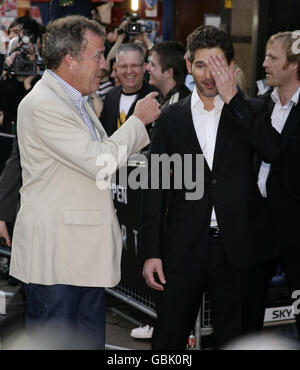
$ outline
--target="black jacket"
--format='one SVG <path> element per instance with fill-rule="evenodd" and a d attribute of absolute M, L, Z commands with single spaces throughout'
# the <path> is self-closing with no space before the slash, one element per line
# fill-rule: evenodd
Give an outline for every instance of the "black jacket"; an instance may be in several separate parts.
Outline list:
<path fill-rule="evenodd" d="M 110 136 L 117 130 L 117 120 L 120 113 L 119 110 L 119 105 L 122 88 L 121 86 L 117 86 L 109 91 L 106 96 L 102 112 L 100 118 L 101 123 L 106 131 L 107 135 Z M 137 101 L 145 97 L 148 93 L 155 91 L 159 91 L 155 87 L 151 86 L 146 82 L 144 81 L 141 89 L 139 92 L 137 97 L 135 101 L 132 105 L 127 115 L 127 119 L 132 115 Z"/>
<path fill-rule="evenodd" d="M 299 169 L 300 161 L 300 102 L 292 108 L 281 133 L 280 153 L 278 158 L 272 163 L 266 185 L 267 195 L 267 203 L 269 214 L 269 220 L 270 240 L 273 246 L 273 249 L 269 256 L 270 258 L 290 252 L 295 251 L 299 251 L 300 238 L 299 234 L 300 226 L 300 220 L 299 216 L 300 208 L 300 173 Z M 271 92 L 261 97 L 266 107 L 267 114 L 271 117 L 274 106 L 274 103 L 271 98 Z M 262 158 L 258 156 L 256 167 L 256 171 L 258 174 Z"/>
<path fill-rule="evenodd" d="M 180 274 L 198 274 L 199 261 L 206 251 L 212 209 L 214 205 L 218 224 L 228 257 L 232 264 L 238 267 L 245 267 L 264 260 L 269 252 L 264 247 L 265 237 L 266 210 L 257 185 L 253 165 L 255 150 L 267 163 L 277 159 L 279 150 L 279 135 L 267 117 L 261 114 L 266 110 L 253 102 L 248 103 L 237 93 L 229 104 L 223 107 L 218 129 L 212 171 L 204 160 L 204 193 L 202 198 L 197 200 L 186 200 L 187 187 L 183 185 L 182 189 L 161 190 L 143 190 L 143 222 L 141 234 L 141 242 L 145 258 L 163 258 L 165 272 Z M 181 156 L 189 153 L 193 159 L 192 166 L 192 176 L 195 181 L 196 155 L 202 153 L 193 124 L 191 109 L 191 96 L 164 109 L 153 131 L 150 154 L 166 154 L 171 155 L 178 152 Z M 174 176 L 175 166 L 170 173 Z M 261 110 L 256 112 L 253 108 Z"/>

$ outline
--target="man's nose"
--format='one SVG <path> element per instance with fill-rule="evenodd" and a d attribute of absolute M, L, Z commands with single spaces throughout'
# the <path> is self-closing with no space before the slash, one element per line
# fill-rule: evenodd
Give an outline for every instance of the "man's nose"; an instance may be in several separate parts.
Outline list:
<path fill-rule="evenodd" d="M 125 68 L 125 72 L 129 73 L 128 72 L 131 73 L 129 72 L 135 71 L 135 67 L 131 65 L 127 65 Z"/>
<path fill-rule="evenodd" d="M 106 61 L 104 56 L 103 54 L 100 60 L 100 69 L 106 69 Z"/>
<path fill-rule="evenodd" d="M 263 66 L 265 69 L 268 65 L 268 60 L 266 56 L 263 62 Z"/>
<path fill-rule="evenodd" d="M 211 72 L 209 68 L 207 67 L 205 71 L 205 78 L 208 79 L 212 79 L 213 78 Z"/>

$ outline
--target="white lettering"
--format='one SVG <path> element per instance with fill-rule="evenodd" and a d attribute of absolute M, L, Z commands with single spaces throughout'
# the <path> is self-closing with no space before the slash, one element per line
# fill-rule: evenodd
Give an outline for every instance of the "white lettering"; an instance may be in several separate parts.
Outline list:
<path fill-rule="evenodd" d="M 296 290 L 292 292 L 292 299 L 296 299 L 297 300 L 293 303 L 292 308 L 294 315 L 298 315 L 300 312 L 300 290 Z"/>
<path fill-rule="evenodd" d="M 129 356 L 121 356 L 116 354 L 113 356 L 109 356 L 107 360 L 107 364 L 110 365 L 131 365 L 135 367 L 137 367 L 139 366 L 141 361 L 141 357 Z"/>

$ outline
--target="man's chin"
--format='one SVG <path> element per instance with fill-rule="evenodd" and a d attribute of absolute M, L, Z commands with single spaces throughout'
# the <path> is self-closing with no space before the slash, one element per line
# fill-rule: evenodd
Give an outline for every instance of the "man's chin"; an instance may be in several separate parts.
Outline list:
<path fill-rule="evenodd" d="M 268 78 L 266 78 L 266 82 L 267 86 L 272 87 L 274 87 L 276 85 L 272 79 Z"/>
<path fill-rule="evenodd" d="M 215 91 L 211 91 L 203 90 L 205 91 L 201 91 L 202 95 L 204 95 L 206 97 L 214 97 L 218 95 L 218 93 L 215 89 Z"/>
<path fill-rule="evenodd" d="M 202 86 L 197 85 L 198 89 L 198 90 L 203 96 L 208 97 L 214 97 L 219 94 L 218 93 L 218 92 L 216 88 L 214 89 L 207 89 Z"/>

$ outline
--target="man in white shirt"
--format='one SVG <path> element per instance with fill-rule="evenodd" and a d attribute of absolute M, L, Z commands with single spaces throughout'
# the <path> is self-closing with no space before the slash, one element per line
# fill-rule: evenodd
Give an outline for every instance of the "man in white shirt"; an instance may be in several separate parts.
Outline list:
<path fill-rule="evenodd" d="M 266 72 L 266 80 L 268 85 L 275 88 L 272 92 L 261 97 L 267 106 L 267 112 L 271 118 L 272 124 L 281 136 L 280 154 L 278 159 L 270 165 L 260 159 L 257 163 L 258 179 L 258 185 L 262 196 L 265 200 L 269 212 L 268 217 L 269 242 L 264 248 L 269 250 L 267 262 L 259 266 L 253 274 L 252 282 L 253 286 L 252 299 L 249 303 L 249 309 L 258 314 L 258 321 L 253 325 L 253 329 L 261 329 L 263 325 L 265 302 L 270 282 L 279 264 L 284 273 L 291 297 L 295 290 L 294 300 L 300 295 L 300 276 L 299 272 L 300 262 L 300 239 L 299 235 L 300 223 L 299 215 L 300 209 L 300 175 L 299 171 L 300 151 L 300 106 L 299 102 L 300 84 L 300 55 L 296 48 L 299 42 L 299 30 L 293 34 L 292 32 L 284 32 L 273 35 L 269 40 L 266 47 L 266 54 L 263 66 Z M 299 315 L 296 307 L 295 313 L 297 325 L 299 332 Z"/>
<path fill-rule="evenodd" d="M 253 157 L 256 150 L 268 164 L 278 157 L 279 135 L 268 120 L 264 120 L 237 91 L 235 79 L 233 45 L 228 35 L 214 26 L 200 26 L 188 38 L 188 53 L 187 66 L 195 81 L 195 88 L 192 95 L 163 109 L 161 116 L 153 130 L 150 153 L 150 169 L 156 154 L 180 155 L 183 160 L 182 168 L 174 163 L 164 174 L 171 177 L 171 188 L 167 189 L 160 183 L 158 189 L 145 190 L 143 197 L 142 245 L 145 259 L 143 274 L 148 285 L 160 292 L 157 323 L 153 335 L 153 349 L 185 349 L 190 330 L 196 321 L 203 292 L 209 291 L 213 306 L 214 344 L 219 347 L 243 334 L 245 324 L 246 284 L 247 268 L 261 259 L 261 251 L 264 240 L 263 208 L 253 169 Z M 204 177 L 203 196 L 191 199 L 190 179 L 196 180 L 195 188 Z M 204 172 L 196 165 L 199 154 L 204 154 Z M 183 179 L 184 185 L 179 189 L 175 184 L 180 175 Z M 149 171 L 150 182 L 154 175 Z"/>

